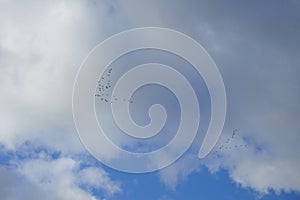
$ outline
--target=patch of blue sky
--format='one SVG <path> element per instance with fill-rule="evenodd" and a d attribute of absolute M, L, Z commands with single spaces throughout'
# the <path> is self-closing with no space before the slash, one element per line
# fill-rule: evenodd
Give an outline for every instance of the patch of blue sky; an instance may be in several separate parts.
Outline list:
<path fill-rule="evenodd" d="M 159 172 L 140 174 L 134 174 L 119 172 L 103 165 L 96 160 L 91 156 L 87 154 L 78 154 L 71 157 L 76 160 L 80 160 L 78 171 L 90 167 L 98 167 L 104 169 L 109 174 L 111 178 L 120 181 L 123 189 L 123 192 L 113 197 L 113 199 L 132 200 L 138 199 L 149 200 L 166 200 L 170 199 L 175 200 L 187 199 L 192 200 L 204 199 L 208 200 L 221 199 L 235 200 L 237 199 L 250 200 L 258 198 L 262 200 L 279 200 L 283 199 L 288 200 L 299 200 L 300 194 L 293 192 L 285 192 L 277 193 L 271 190 L 267 195 L 262 195 L 249 188 L 243 188 L 231 180 L 227 171 L 222 170 L 212 175 L 204 166 L 199 173 L 191 173 L 188 178 L 179 182 L 178 186 L 174 189 L 169 188 L 163 184 L 159 177 Z M 30 142 L 26 142 L 16 151 L 8 150 L 2 145 L 0 145 L 0 166 L 9 168 L 13 167 L 13 163 L 28 159 L 38 159 L 41 153 L 45 154 L 51 160 L 59 159 L 61 157 L 61 153 L 42 146 L 36 146 Z M 81 184 L 79 187 L 97 197 L 103 197 L 104 193 L 103 191 L 86 184 Z"/>
<path fill-rule="evenodd" d="M 206 168 L 202 168 L 200 173 L 193 173 L 184 181 L 180 182 L 178 186 L 174 190 L 166 187 L 158 178 L 158 173 L 138 174 L 133 175 L 133 174 L 122 173 L 107 169 L 113 177 L 122 180 L 124 193 L 115 199 L 130 200 L 137 200 L 141 199 L 146 200 L 180 200 L 184 199 L 195 200 L 203 199 L 208 200 L 214 200 L 218 199 L 223 200 L 235 200 L 239 199 L 248 200 L 258 199 L 263 200 L 299 200 L 300 195 L 294 192 L 282 192 L 279 194 L 274 191 L 269 191 L 267 195 L 262 195 L 249 188 L 243 188 L 232 181 L 229 177 L 227 171 L 222 170 L 212 175 Z"/>
<path fill-rule="evenodd" d="M 11 159 L 14 159 L 15 158 L 15 154 L 14 151 L 10 150 L 7 150 L 4 145 L 0 144 L 0 166 L 6 167 L 10 167 L 11 164 L 10 163 Z"/>

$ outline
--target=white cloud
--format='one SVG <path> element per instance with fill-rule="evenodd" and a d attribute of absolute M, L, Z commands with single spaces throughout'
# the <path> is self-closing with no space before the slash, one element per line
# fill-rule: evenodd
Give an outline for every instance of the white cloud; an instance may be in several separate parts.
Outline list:
<path fill-rule="evenodd" d="M 66 200 L 72 199 L 81 200 L 95 200 L 99 199 L 99 194 L 96 196 L 92 195 L 88 189 L 82 188 L 82 184 L 87 184 L 92 187 L 103 193 L 102 198 L 110 197 L 122 191 L 119 183 L 111 180 L 106 172 L 99 168 L 91 167 L 80 168 L 79 162 L 71 158 L 66 157 L 62 157 L 57 159 L 48 159 L 40 158 L 24 160 L 17 166 L 16 170 L 11 170 L 0 168 L 2 178 L 1 179 L 0 184 L 2 189 L 0 190 L 2 198 L 15 200 L 22 199 L 44 199 L 55 200 L 53 199 Z M 92 177 L 90 173 L 94 173 Z"/>
<path fill-rule="evenodd" d="M 94 176 L 98 178 L 101 185 L 93 183 L 92 187 L 105 193 L 104 197 L 113 195 L 121 191 L 120 184 L 112 181 L 102 169 L 87 168 L 82 171 L 78 168 L 80 162 L 69 157 L 68 155 L 85 151 L 79 142 L 73 122 L 71 107 L 71 99 L 73 84 L 77 70 L 90 49 L 115 31 L 123 27 L 122 22 L 115 26 L 110 25 L 122 21 L 118 13 L 114 13 L 112 3 L 103 1 L 95 2 L 86 0 L 66 1 L 55 0 L 51 1 L 5 1 L 0 1 L 0 91 L 1 95 L 0 102 L 0 144 L 17 151 L 25 141 L 29 141 L 34 144 L 43 145 L 61 152 L 65 156 L 55 160 L 44 158 L 12 161 L 19 164 L 17 169 L 2 169 L 0 184 L 4 186 L 0 191 L 1 198 L 8 199 L 85 199 L 96 199 L 90 191 L 78 187 L 81 183 L 91 184 L 88 180 L 88 172 L 95 172 Z M 84 181 L 78 179 L 78 172 Z"/>
<path fill-rule="evenodd" d="M 53 199 L 96 199 L 90 195 L 79 188 L 74 183 L 76 178 L 72 171 L 74 168 L 76 163 L 73 159 L 66 158 L 56 160 L 52 161 L 38 160 L 30 160 L 23 163 L 19 171 L 23 176 L 27 178 L 30 183 L 38 188 L 39 191 L 43 191 L 44 194 L 51 194 Z M 34 191 L 31 192 L 34 193 Z"/>
<path fill-rule="evenodd" d="M 120 193 L 121 191 L 120 184 L 116 182 L 111 181 L 109 177 L 107 172 L 106 172 L 100 168 L 94 167 L 90 167 L 82 170 L 80 172 L 77 177 L 77 178 L 81 184 L 83 184 L 93 188 L 98 188 L 104 190 L 108 196 L 111 196 L 117 193 Z"/>
<path fill-rule="evenodd" d="M 69 151 L 76 151 L 81 150 L 74 128 L 71 107 L 71 97 L 73 84 L 77 70 L 90 49 L 101 41 L 111 32 L 122 27 L 122 24 L 113 27 L 109 25 L 118 19 L 118 14 L 109 12 L 113 5 L 104 2 L 92 3 L 84 0 L 72 1 L 30 1 L 25 3 L 17 1 L 1 1 L 0 6 L 0 83 L 0 91 L 1 95 L 0 104 L 1 111 L 0 116 L 0 141 L 11 148 L 27 140 L 38 140 L 42 143 Z"/>
<path fill-rule="evenodd" d="M 200 170 L 199 165 L 199 161 L 197 155 L 193 154 L 187 154 L 178 160 L 173 164 L 166 168 L 162 169 L 159 173 L 161 180 L 167 187 L 173 190 L 175 190 L 179 182 L 185 182 L 189 175 L 193 173 L 201 171 Z"/>

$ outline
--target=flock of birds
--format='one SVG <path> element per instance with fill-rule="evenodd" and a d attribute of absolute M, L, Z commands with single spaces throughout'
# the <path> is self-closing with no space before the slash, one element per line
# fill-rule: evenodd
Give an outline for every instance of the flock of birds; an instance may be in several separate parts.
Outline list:
<path fill-rule="evenodd" d="M 231 136 L 229 137 L 225 140 L 227 142 L 222 143 L 220 146 L 216 147 L 215 153 L 218 153 L 223 152 L 227 150 L 238 149 L 246 148 L 248 147 L 247 144 L 237 144 L 237 142 L 233 141 L 236 139 L 237 131 L 239 130 L 235 129 L 234 129 Z"/>
<path fill-rule="evenodd" d="M 95 97 L 99 98 L 100 101 L 106 103 L 112 103 L 120 101 L 131 103 L 133 103 L 133 100 L 130 99 L 120 98 L 113 96 L 113 98 L 110 98 L 110 90 L 112 86 L 111 85 L 111 80 L 110 78 L 112 74 L 112 68 L 109 68 L 104 74 L 98 82 L 97 91 L 95 95 Z"/>
<path fill-rule="evenodd" d="M 113 98 L 109 97 L 111 96 L 111 88 L 112 88 L 111 83 L 111 77 L 113 69 L 109 68 L 110 69 L 106 70 L 104 74 L 98 82 L 97 89 L 97 93 L 96 91 L 95 97 L 99 98 L 100 101 L 104 103 L 114 103 L 122 101 L 123 102 L 133 103 L 132 99 L 119 98 L 115 96 L 112 96 Z M 226 139 L 227 140 L 215 148 L 217 149 L 213 152 L 216 154 L 229 150 L 247 148 L 247 144 L 239 144 L 235 141 L 238 129 L 234 129 L 231 136 Z"/>

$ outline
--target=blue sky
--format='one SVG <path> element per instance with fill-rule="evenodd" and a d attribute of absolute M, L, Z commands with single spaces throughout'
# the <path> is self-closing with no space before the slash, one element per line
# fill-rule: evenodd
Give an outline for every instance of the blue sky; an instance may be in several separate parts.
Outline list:
<path fill-rule="evenodd" d="M 295 200 L 300 199 L 299 121 L 300 115 L 299 101 L 300 47 L 300 2 L 295 0 L 281 1 L 256 1 L 242 2 L 235 0 L 222 1 L 174 0 L 158 1 L 116 0 L 34 1 L 0 1 L 0 200 L 39 199 L 53 200 L 118 199 L 152 199 L 156 200 L 189 199 L 230 199 Z M 125 30 L 147 26 L 153 26 L 169 28 L 182 32 L 196 40 L 206 49 L 217 65 L 223 78 L 227 95 L 227 116 L 222 134 L 216 146 L 209 156 L 202 160 L 198 159 L 199 144 L 208 125 L 210 112 L 209 94 L 201 77 L 194 75 L 194 71 L 187 70 L 188 64 L 170 54 L 157 51 L 149 51 L 136 52 L 113 65 L 117 78 L 124 69 L 118 71 L 119 66 L 147 62 L 153 59 L 173 66 L 192 79 L 191 84 L 196 86 L 201 109 L 201 124 L 197 137 L 190 149 L 174 164 L 160 171 L 143 174 L 122 173 L 103 165 L 91 156 L 82 145 L 77 134 L 72 115 L 72 90 L 77 71 L 92 48 L 110 36 Z M 150 104 L 158 102 L 166 105 L 167 110 L 170 114 L 164 132 L 170 133 L 177 128 L 176 124 L 179 120 L 176 100 L 172 94 L 164 88 L 153 86 L 143 88 L 134 94 L 135 102 L 131 107 L 133 116 L 139 124 L 146 124 L 149 120 L 145 114 Z M 99 117 L 107 117 L 100 114 L 109 110 L 99 102 Z M 158 146 L 171 136 L 163 136 L 154 141 Z M 106 123 L 107 129 L 115 130 L 112 136 L 118 138 L 119 132 Z M 144 143 L 141 149 L 157 147 L 155 145 Z M 236 129 L 236 136 L 232 139 L 232 133 Z"/>

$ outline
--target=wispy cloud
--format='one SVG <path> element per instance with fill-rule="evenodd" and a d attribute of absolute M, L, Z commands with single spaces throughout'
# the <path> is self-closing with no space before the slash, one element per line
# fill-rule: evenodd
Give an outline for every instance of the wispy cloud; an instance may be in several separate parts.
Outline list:
<path fill-rule="evenodd" d="M 104 170 L 91 162 L 85 161 L 84 166 L 80 157 L 75 155 L 69 156 L 57 153 L 45 148 L 28 145 L 26 148 L 30 154 L 22 154 L 22 150 L 11 154 L 10 158 L 6 162 L 0 169 L 2 177 L 0 181 L 2 198 L 7 199 L 20 199 L 24 198 L 37 199 L 81 199 L 96 199 L 110 197 L 122 192 L 121 186 L 119 182 L 112 180 Z M 2 149 L 2 153 L 9 153 L 4 150 L 6 149 Z M 98 191 L 97 193 L 93 193 L 94 190 Z"/>

